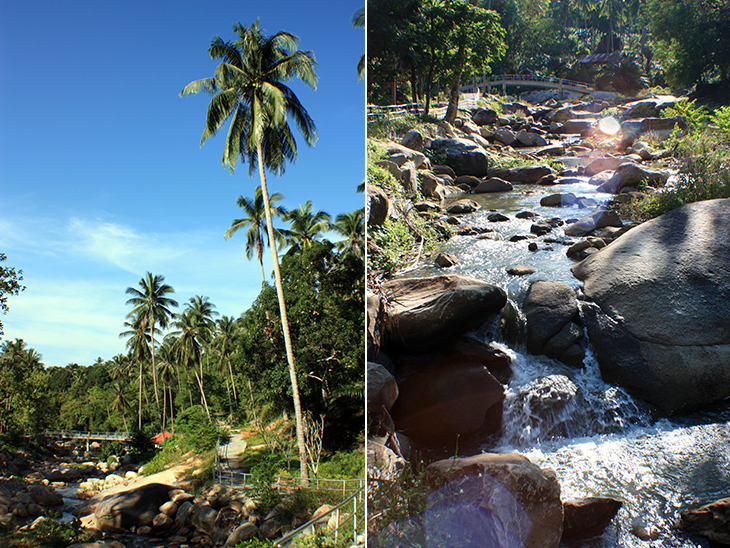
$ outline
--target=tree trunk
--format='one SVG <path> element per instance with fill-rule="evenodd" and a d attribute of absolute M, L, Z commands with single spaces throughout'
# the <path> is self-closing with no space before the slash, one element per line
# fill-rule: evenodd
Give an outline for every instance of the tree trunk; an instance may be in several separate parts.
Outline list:
<path fill-rule="evenodd" d="M 454 124 L 458 111 L 460 79 L 463 68 L 463 45 L 460 45 L 457 55 L 456 64 L 450 92 L 449 102 L 446 114 L 444 120 L 451 124 Z"/>
<path fill-rule="evenodd" d="M 301 471 L 300 473 L 302 485 L 308 485 L 308 471 L 303 419 L 299 393 L 295 362 L 290 335 L 285 302 L 272 221 L 270 205 L 264 169 L 262 146 L 259 140 L 257 144 L 258 167 L 261 181 L 262 193 L 264 199 L 267 227 L 272 254 L 276 288 L 279 305 L 283 333 L 292 388 L 296 422 L 297 443 L 299 451 Z"/>
<path fill-rule="evenodd" d="M 138 430 L 142 431 L 142 393 L 143 373 L 143 369 L 142 360 L 140 360 L 140 364 L 139 387 L 139 400 L 138 423 Z"/>
<path fill-rule="evenodd" d="M 158 387 L 155 360 L 154 332 L 154 320 L 150 322 L 151 344 L 151 356 L 152 364 L 153 384 L 155 396 L 158 419 L 158 424 L 162 424 L 162 420 L 160 412 L 160 404 L 158 392 Z"/>

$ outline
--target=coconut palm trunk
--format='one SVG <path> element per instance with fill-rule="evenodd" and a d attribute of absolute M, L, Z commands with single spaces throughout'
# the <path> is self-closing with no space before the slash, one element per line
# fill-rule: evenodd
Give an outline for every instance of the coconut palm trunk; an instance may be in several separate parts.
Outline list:
<path fill-rule="evenodd" d="M 265 208 L 267 228 L 272 255 L 276 288 L 286 352 L 291 384 L 295 414 L 297 443 L 300 460 L 300 473 L 302 485 L 308 485 L 308 476 L 307 455 L 305 443 L 303 416 L 301 406 L 295 362 L 291 340 L 282 283 L 277 251 L 264 168 L 264 161 L 261 143 L 260 140 L 257 144 L 258 166 Z"/>

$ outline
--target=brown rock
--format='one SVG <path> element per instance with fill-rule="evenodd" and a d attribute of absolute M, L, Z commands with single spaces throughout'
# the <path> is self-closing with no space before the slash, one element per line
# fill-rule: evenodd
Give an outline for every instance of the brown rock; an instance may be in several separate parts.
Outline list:
<path fill-rule="evenodd" d="M 719 543 L 730 545 L 730 498 L 725 498 L 703 506 L 695 510 L 687 510 L 681 512 L 681 520 L 680 527 L 685 530 L 691 533 L 697 534 Z"/>
<path fill-rule="evenodd" d="M 501 424 L 501 402 L 504 397 L 504 389 L 485 366 L 470 361 L 452 362 L 448 365 L 408 376 L 399 383 L 399 396 L 391 411 L 397 430 L 420 442 L 437 442 L 454 443 L 459 435 L 470 435 L 484 426 L 487 431 L 497 431 Z M 496 407 L 498 421 L 491 420 L 485 425 L 488 411 L 494 406 Z"/>
<path fill-rule="evenodd" d="M 479 537 L 482 546 L 504 546 L 519 545 L 528 548 L 558 548 L 562 534 L 563 522 L 563 508 L 560 498 L 560 487 L 555 474 L 552 470 L 542 470 L 523 456 L 516 454 L 482 454 L 462 459 L 449 459 L 438 461 L 428 466 L 427 470 L 433 486 L 440 484 L 429 496 L 430 511 L 442 519 L 440 526 L 448 536 L 458 541 Z M 480 516 L 470 521 L 460 519 L 458 523 L 450 524 L 448 520 L 455 507 L 476 509 Z"/>
<path fill-rule="evenodd" d="M 563 533 L 562 541 L 570 543 L 600 535 L 610 523 L 622 505 L 621 501 L 604 497 L 594 497 L 581 500 L 568 500 L 563 503 L 564 511 Z"/>
<path fill-rule="evenodd" d="M 389 319 L 386 331 L 388 347 L 396 347 L 424 352 L 439 346 L 450 338 L 479 326 L 490 316 L 500 310 L 506 302 L 506 293 L 500 288 L 473 278 L 455 275 L 446 275 L 426 278 L 408 278 L 389 281 L 381 286 L 390 306 Z"/>

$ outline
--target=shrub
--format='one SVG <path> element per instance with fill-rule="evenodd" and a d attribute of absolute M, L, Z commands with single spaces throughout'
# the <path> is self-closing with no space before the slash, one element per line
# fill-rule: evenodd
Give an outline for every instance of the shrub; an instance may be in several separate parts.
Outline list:
<path fill-rule="evenodd" d="M 229 438 L 229 434 L 227 430 L 220 428 L 209 421 L 201 406 L 198 405 L 187 408 L 177 416 L 176 428 L 184 438 L 184 443 L 186 447 L 200 451 L 204 451 L 214 448 L 219 438 L 222 443 Z"/>

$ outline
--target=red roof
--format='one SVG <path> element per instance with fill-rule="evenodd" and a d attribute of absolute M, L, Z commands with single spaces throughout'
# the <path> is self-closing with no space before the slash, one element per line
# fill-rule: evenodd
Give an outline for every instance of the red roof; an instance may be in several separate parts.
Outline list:
<path fill-rule="evenodd" d="M 152 442 L 157 443 L 163 443 L 164 439 L 170 438 L 173 435 L 165 430 L 164 432 L 156 435 L 151 438 Z"/>

